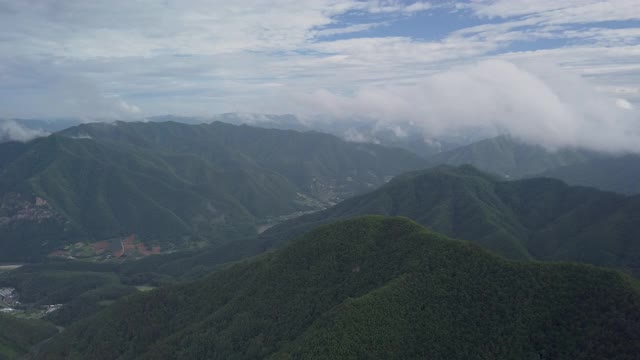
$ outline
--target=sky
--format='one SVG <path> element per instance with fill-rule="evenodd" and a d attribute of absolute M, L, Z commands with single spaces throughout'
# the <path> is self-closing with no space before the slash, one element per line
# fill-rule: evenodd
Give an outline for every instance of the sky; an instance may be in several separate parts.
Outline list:
<path fill-rule="evenodd" d="M 529 142 L 542 144 L 548 147 L 582 147 L 615 152 L 640 152 L 640 5 L 637 0 L 473 0 L 469 1 L 359 0 L 101 0 L 0 0 L 0 118 L 34 118 L 135 119 L 164 114 L 203 116 L 227 112 L 293 114 L 309 119 L 358 119 L 392 126 L 417 125 L 427 136 L 483 126 L 493 127 Z"/>

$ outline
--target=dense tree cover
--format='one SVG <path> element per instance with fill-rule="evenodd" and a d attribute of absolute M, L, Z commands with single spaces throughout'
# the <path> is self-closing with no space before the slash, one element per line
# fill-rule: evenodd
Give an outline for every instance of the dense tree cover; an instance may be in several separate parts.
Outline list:
<path fill-rule="evenodd" d="M 10 272 L 4 273 L 0 275 L 0 286 L 4 286 L 15 287 L 20 295 L 20 301 L 24 303 L 32 303 L 39 305 L 65 303 L 88 291 L 101 287 L 117 285 L 121 282 L 113 272 L 99 272 L 84 270 L 71 271 L 65 270 L 54 270 L 50 268 L 37 266 L 33 268 L 20 269 Z"/>
<path fill-rule="evenodd" d="M 278 251 L 236 264 L 199 281 L 125 298 L 92 318 L 75 323 L 46 345 L 38 357 L 42 359 L 307 359 L 313 358 L 552 359 L 634 359 L 640 351 L 640 294 L 637 282 L 624 274 L 587 265 L 508 261 L 484 251 L 472 243 L 452 240 L 428 231 L 407 219 L 370 216 L 337 223 L 319 228 Z"/>
<path fill-rule="evenodd" d="M 269 246 L 297 236 L 320 224 L 359 215 L 372 214 L 406 216 L 434 230 L 453 237 L 470 240 L 492 251 L 513 259 L 566 260 L 620 268 L 640 274 L 640 214 L 640 197 L 629 197 L 588 188 L 568 186 L 558 180 L 546 179 L 530 179 L 514 181 L 501 181 L 469 166 L 455 167 L 443 166 L 400 176 L 373 192 L 349 199 L 327 210 L 295 219 L 272 228 L 263 234 L 262 240 Z"/>
<path fill-rule="evenodd" d="M 13 287 L 18 291 L 20 302 L 26 307 L 38 307 L 44 305 L 63 304 L 63 308 L 46 315 L 47 320 L 61 326 L 66 326 L 75 321 L 92 315 L 119 298 L 139 292 L 136 287 L 125 284 L 127 278 L 119 274 L 119 266 L 115 264 L 105 264 L 71 261 L 54 260 L 38 264 L 29 264 L 13 271 L 0 274 L 0 287 Z"/>
<path fill-rule="evenodd" d="M 53 304 L 63 304 L 62 308 L 46 316 L 49 321 L 61 326 L 66 326 L 76 321 L 92 315 L 118 299 L 138 292 L 138 286 L 149 287 L 156 287 L 172 285 L 203 277 L 230 261 L 233 261 L 262 252 L 256 241 L 238 240 L 234 246 L 211 247 L 205 250 L 189 250 L 149 257 L 136 261 L 114 262 L 93 262 L 57 259 L 49 259 L 40 263 L 27 264 L 13 271 L 0 273 L 0 287 L 12 287 L 17 289 L 21 301 L 28 307 Z M 243 242 L 248 244 L 246 248 L 241 247 Z"/>
<path fill-rule="evenodd" d="M 133 286 L 119 285 L 117 284 L 113 285 L 100 285 L 94 289 L 88 290 L 74 296 L 63 304 L 62 308 L 51 313 L 46 316 L 46 320 L 60 326 L 67 326 L 77 321 L 93 315 L 111 304 L 115 301 L 126 296 L 134 294 L 139 291 Z"/>
<path fill-rule="evenodd" d="M 458 238 L 468 239 L 500 254 L 519 259 L 570 260 L 626 269 L 638 274 L 638 246 L 636 225 L 639 217 L 637 199 L 583 188 L 569 187 L 553 180 L 541 179 L 501 182 L 470 167 L 453 168 L 441 167 L 434 169 L 402 176 L 376 191 L 344 202 L 329 210 L 290 221 L 268 231 L 259 239 L 249 238 L 218 246 L 154 256 L 136 261 L 117 264 L 94 264 L 85 262 L 51 260 L 45 263 L 26 266 L 14 272 L 0 276 L 0 282 L 21 289 L 29 301 L 41 304 L 61 302 L 65 304 L 64 309 L 48 317 L 54 322 L 65 325 L 91 315 L 116 299 L 136 292 L 134 286 L 165 286 L 199 278 L 217 269 L 225 263 L 261 253 L 286 240 L 302 234 L 319 224 L 363 214 L 404 215 L 433 229 Z"/>
<path fill-rule="evenodd" d="M 58 332 L 55 326 L 43 321 L 21 319 L 0 313 L 0 360 L 9 360 L 22 358 L 33 346 L 54 335 Z"/>
<path fill-rule="evenodd" d="M 277 216 L 323 207 L 350 195 L 380 185 L 393 175 L 423 167 L 425 161 L 407 151 L 374 145 L 349 143 L 327 134 L 264 129 L 218 123 L 193 125 L 166 122 L 148 123 L 85 124 L 25 144 L 11 143 L 0 144 L 0 260 L 29 260 L 47 254 L 65 244 L 81 241 L 97 241 L 136 234 L 146 242 L 162 246 L 164 250 L 185 246 L 185 242 L 222 244 L 231 240 L 255 235 L 257 224 Z"/>

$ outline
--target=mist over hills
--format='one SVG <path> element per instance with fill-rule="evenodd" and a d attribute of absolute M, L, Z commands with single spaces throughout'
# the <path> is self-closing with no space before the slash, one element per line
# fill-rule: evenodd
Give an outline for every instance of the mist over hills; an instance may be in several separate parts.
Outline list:
<path fill-rule="evenodd" d="M 469 164 L 483 171 L 501 176 L 507 179 L 514 179 L 528 177 L 548 177 L 560 179 L 570 184 L 596 187 L 598 189 L 630 194 L 640 193 L 640 177 L 637 156 L 632 154 L 620 154 L 599 152 L 584 148 L 568 147 L 551 150 L 540 145 L 526 143 L 507 135 L 495 135 L 499 132 L 488 129 L 477 129 L 437 136 L 427 136 L 420 127 L 405 123 L 398 125 L 362 120 L 312 119 L 306 121 L 293 115 L 276 115 L 230 113 L 213 116 L 212 119 L 235 124 L 248 124 L 261 127 L 303 130 L 315 130 L 333 134 L 350 141 L 381 144 L 387 146 L 404 148 L 428 159 L 429 167 L 445 164 L 455 166 Z M 195 121 L 192 117 L 184 121 Z"/>
<path fill-rule="evenodd" d="M 561 167 L 553 168 L 537 175 L 542 176 L 560 179 L 569 184 L 595 187 L 600 189 L 627 194 L 640 194 L 640 155 L 628 154 L 617 157 L 609 158 L 595 158 L 587 161 L 570 164 Z"/>
<path fill-rule="evenodd" d="M 284 115 L 227 113 L 213 116 L 209 119 L 216 121 L 220 121 L 233 124 L 245 124 L 267 128 L 290 129 L 304 131 L 314 130 L 335 135 L 349 141 L 361 143 L 373 143 L 393 147 L 403 148 L 421 156 L 425 157 L 458 147 L 492 135 L 492 132 L 463 132 L 459 134 L 452 134 L 445 136 L 432 137 L 426 136 L 419 127 L 406 124 L 402 126 L 391 125 L 365 119 L 341 119 L 326 117 L 302 118 L 290 114 Z"/>
<path fill-rule="evenodd" d="M 640 295 L 637 282 L 617 272 L 583 265 L 510 262 L 488 253 L 469 243 L 454 241 L 433 233 L 408 220 L 399 218 L 364 217 L 319 228 L 281 250 L 233 266 L 194 283 L 164 289 L 124 299 L 88 320 L 74 324 L 46 345 L 39 359 L 58 359 L 257 358 L 284 359 L 339 358 L 445 358 L 449 359 L 492 358 L 607 358 L 630 359 L 640 351 Z"/>
<path fill-rule="evenodd" d="M 596 187 L 596 188 L 628 194 L 640 193 L 640 176 L 635 169 L 639 168 L 633 164 L 636 155 L 607 153 L 590 150 L 588 148 L 562 147 L 552 150 L 540 145 L 526 143 L 507 135 L 497 135 L 499 131 L 487 129 L 477 129 L 457 132 L 436 136 L 428 136 L 420 126 L 404 123 L 400 125 L 361 119 L 352 119 L 316 118 L 304 119 L 294 115 L 281 115 L 238 113 L 227 113 L 208 117 L 157 116 L 145 119 L 149 121 L 175 121 L 195 124 L 216 121 L 239 125 L 243 124 L 266 128 L 303 131 L 318 131 L 332 134 L 352 142 L 377 144 L 405 149 L 428 159 L 429 166 L 470 164 L 486 172 L 512 179 L 528 177 L 550 177 L 560 179 L 570 184 Z M 611 164 L 618 164 L 612 172 Z"/>
<path fill-rule="evenodd" d="M 504 135 L 483 140 L 448 151 L 439 153 L 428 158 L 429 162 L 434 165 L 439 165 L 443 164 L 456 166 L 468 164 L 489 173 L 499 175 L 507 179 L 511 179 L 534 176 L 543 172 L 560 167 L 585 162 L 590 159 L 596 157 L 595 153 L 584 150 L 571 150 L 567 149 L 555 151 L 551 151 L 539 145 L 529 145 Z"/>
<path fill-rule="evenodd" d="M 169 121 L 187 124 L 206 124 L 217 121 L 237 125 L 246 125 L 270 129 L 325 132 L 351 142 L 376 144 L 408 150 L 428 160 L 428 166 L 470 164 L 484 171 L 510 179 L 529 177 L 550 177 L 560 179 L 570 184 L 590 186 L 605 190 L 629 194 L 640 193 L 640 176 L 635 169 L 635 154 L 612 154 L 577 148 L 561 148 L 551 150 L 539 145 L 529 144 L 506 135 L 494 136 L 499 132 L 486 129 L 469 130 L 438 136 L 428 136 L 420 127 L 405 123 L 397 125 L 362 119 L 337 119 L 328 117 L 304 118 L 289 114 L 280 115 L 244 113 L 226 113 L 205 117 L 167 115 L 146 117 L 143 122 L 164 122 Z M 0 143 L 12 140 L 25 141 L 82 124 L 84 119 L 14 119 L 0 121 Z"/>
<path fill-rule="evenodd" d="M 305 119 L 289 114 L 278 115 L 274 114 L 234 113 L 225 113 L 211 116 L 198 117 L 194 116 L 165 115 L 151 116 L 137 119 L 142 122 L 165 122 L 169 121 L 187 124 L 206 124 L 214 122 L 222 122 L 235 125 L 244 125 L 272 129 L 304 131 L 318 131 L 334 135 L 351 142 L 380 144 L 392 147 L 399 147 L 413 152 L 421 156 L 427 156 L 468 144 L 492 135 L 492 132 L 470 132 L 453 135 L 429 138 L 424 136 L 419 128 L 406 125 L 402 127 L 384 125 L 371 121 L 356 119 L 313 118 Z M 11 119 L 9 120 L 0 120 L 0 142 L 11 140 L 23 141 L 85 123 L 94 123 L 98 122 L 113 123 L 119 119 Z M 26 138 L 22 136 L 11 136 L 9 129 L 3 130 L 2 123 L 11 123 L 13 129 L 23 132 L 32 132 L 33 136 Z"/>
<path fill-rule="evenodd" d="M 226 113 L 207 118 L 171 117 L 152 117 L 151 121 L 171 119 L 187 122 L 210 121 L 220 121 L 233 124 L 247 124 L 260 127 L 306 131 L 314 130 L 333 134 L 349 141 L 380 144 L 386 146 L 403 148 L 428 159 L 429 166 L 470 164 L 483 171 L 512 179 L 528 177 L 548 177 L 560 179 L 570 184 L 595 187 L 599 189 L 628 194 L 640 194 L 640 177 L 637 155 L 598 152 L 584 148 L 568 147 L 551 150 L 540 145 L 526 143 L 507 135 L 497 135 L 498 131 L 487 129 L 476 129 L 436 136 L 428 136 L 421 127 L 408 124 L 396 125 L 364 120 L 351 120 L 324 118 L 304 120 L 294 115 L 281 115 Z"/>
<path fill-rule="evenodd" d="M 506 136 L 498 136 L 446 151 L 427 157 L 428 162 L 432 166 L 443 164 L 456 166 L 466 164 L 470 164 L 483 171 L 497 175 L 505 179 L 511 179 L 545 177 L 559 179 L 569 184 L 594 187 L 598 189 L 626 194 L 640 194 L 640 156 L 633 154 L 610 154 L 578 149 L 564 149 L 550 150 L 538 145 L 529 145 L 518 141 Z"/>
<path fill-rule="evenodd" d="M 424 167 L 424 160 L 406 151 L 369 144 L 348 143 L 332 135 L 264 129 L 218 123 L 194 125 L 174 123 L 119 123 L 83 124 L 50 136 L 23 143 L 10 142 L 0 145 L 0 176 L 2 259 L 42 256 L 66 244 L 78 241 L 92 242 L 135 235 L 147 243 L 170 249 L 200 242 L 219 243 L 256 234 L 256 225 L 275 217 L 324 207 L 351 195 L 378 186 L 399 173 Z"/>

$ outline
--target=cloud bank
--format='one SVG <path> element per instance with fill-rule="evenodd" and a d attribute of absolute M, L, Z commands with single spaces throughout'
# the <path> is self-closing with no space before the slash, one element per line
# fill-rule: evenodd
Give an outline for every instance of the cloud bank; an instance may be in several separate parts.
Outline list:
<path fill-rule="evenodd" d="M 26 142 L 35 138 L 49 135 L 49 133 L 43 130 L 39 129 L 31 129 L 23 126 L 12 120 L 0 120 L 0 141 L 15 141 Z"/>
<path fill-rule="evenodd" d="M 244 0 L 239 2 L 191 0 L 31 1 L 0 0 L 0 118 L 27 118 L 136 119 L 159 115 L 209 116 L 216 113 L 237 112 L 284 114 L 325 110 L 334 115 L 373 119 L 382 128 L 413 132 L 412 122 L 428 135 L 450 131 L 502 131 L 548 147 L 577 146 L 614 151 L 635 151 L 637 111 L 640 105 L 640 14 L 637 0 L 470 0 L 448 1 L 400 0 Z"/>
<path fill-rule="evenodd" d="M 536 62 L 526 62 L 518 64 L 501 60 L 486 60 L 473 65 L 461 67 L 439 73 L 410 85 L 382 86 L 365 86 L 351 95 L 341 95 L 323 89 L 300 97 L 301 110 L 309 116 L 316 114 L 327 114 L 339 118 L 354 118 L 369 119 L 390 127 L 406 125 L 417 126 L 428 136 L 437 136 L 455 132 L 469 131 L 480 128 L 491 128 L 500 133 L 505 133 L 529 143 L 540 144 L 550 149 L 566 147 L 583 148 L 607 152 L 640 152 L 640 114 L 626 100 L 612 98 L 595 90 L 594 86 L 580 76 L 567 72 L 552 64 Z"/>

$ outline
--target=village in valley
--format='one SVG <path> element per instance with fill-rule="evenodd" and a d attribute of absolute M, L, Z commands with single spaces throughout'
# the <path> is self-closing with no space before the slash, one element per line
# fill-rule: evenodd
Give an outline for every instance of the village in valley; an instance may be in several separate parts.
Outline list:
<path fill-rule="evenodd" d="M 35 306 L 26 304 L 22 304 L 19 300 L 19 294 L 15 288 L 7 287 L 2 287 L 0 290 L 0 313 L 5 313 L 24 318 L 33 318 L 31 319 L 41 318 L 50 313 L 62 308 L 62 304 L 52 304 Z"/>
<path fill-rule="evenodd" d="M 14 288 L 6 287 L 4 288 L 0 288 L 0 311 L 5 312 L 11 312 L 15 306 L 19 304 L 17 291 Z"/>
<path fill-rule="evenodd" d="M 36 319 L 41 318 L 53 312 L 62 308 L 62 304 L 50 304 L 42 305 L 26 304 L 21 302 L 19 291 L 13 287 L 5 286 L 0 288 L 0 313 L 9 314 L 16 317 Z M 19 265 L 12 264 L 10 265 L 0 265 L 0 273 L 15 270 L 23 265 Z"/>

